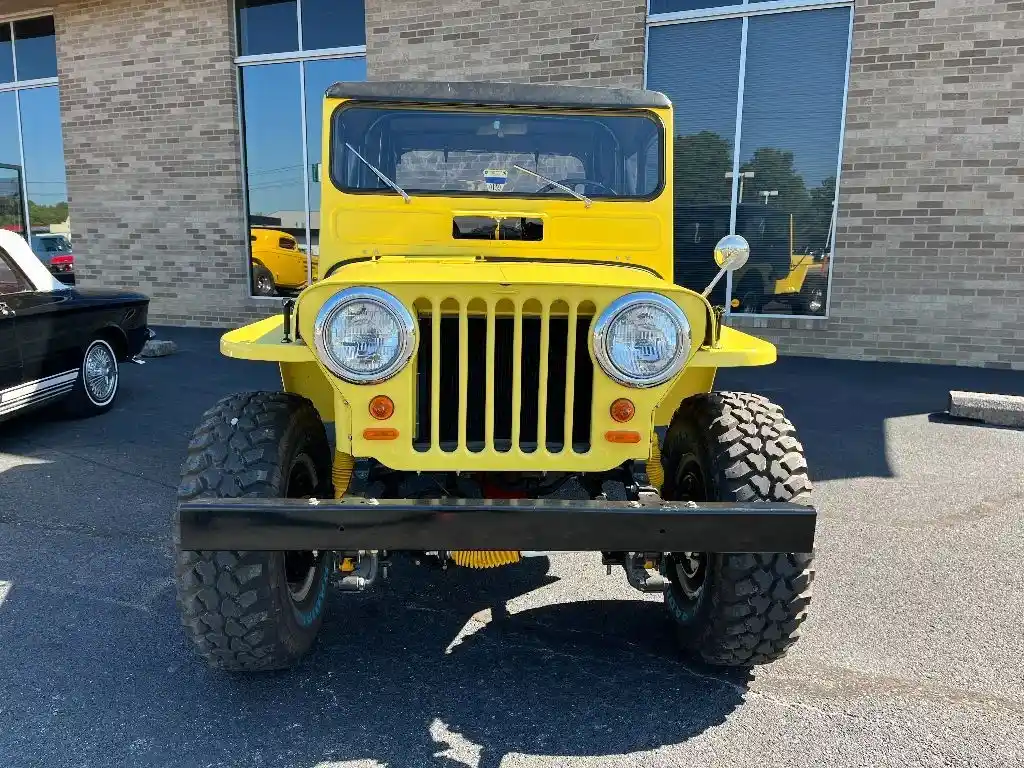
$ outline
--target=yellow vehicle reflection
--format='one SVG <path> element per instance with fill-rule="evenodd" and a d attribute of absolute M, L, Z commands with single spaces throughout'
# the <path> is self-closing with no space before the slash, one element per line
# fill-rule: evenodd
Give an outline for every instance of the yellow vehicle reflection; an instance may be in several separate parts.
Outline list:
<path fill-rule="evenodd" d="M 308 285 L 307 274 L 307 256 L 293 236 L 281 230 L 254 227 L 250 229 L 251 245 L 252 277 L 252 289 L 254 294 L 260 296 L 275 296 L 285 292 L 292 292 L 300 290 Z M 317 267 L 317 261 L 314 257 L 311 270 L 315 274 Z"/>

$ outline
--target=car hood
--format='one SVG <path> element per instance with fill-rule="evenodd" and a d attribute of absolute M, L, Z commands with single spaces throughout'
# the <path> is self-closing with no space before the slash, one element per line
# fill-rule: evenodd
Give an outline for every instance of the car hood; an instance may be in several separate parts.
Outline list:
<path fill-rule="evenodd" d="M 143 294 L 129 291 L 121 291 L 98 289 L 90 289 L 68 288 L 69 292 L 82 300 L 98 302 L 137 303 L 148 303 L 150 298 Z"/>

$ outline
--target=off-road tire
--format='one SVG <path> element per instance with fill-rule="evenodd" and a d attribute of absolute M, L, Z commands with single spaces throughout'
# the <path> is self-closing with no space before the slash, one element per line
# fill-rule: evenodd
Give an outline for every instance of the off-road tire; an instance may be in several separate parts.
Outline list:
<path fill-rule="evenodd" d="M 744 393 L 724 392 L 696 395 L 682 402 L 666 433 L 662 454 L 665 473 L 664 498 L 737 502 L 767 501 L 809 504 L 811 488 L 802 446 L 782 409 L 762 396 Z M 772 662 L 784 655 L 797 639 L 811 599 L 812 553 L 704 553 L 703 587 L 690 584 L 689 594 L 683 589 L 684 573 L 675 566 L 686 559 L 676 552 L 665 565 L 672 585 L 665 596 L 667 609 L 676 626 L 682 647 L 711 665 L 750 666 Z M 698 464 L 704 485 L 695 495 L 695 476 L 680 477 Z"/>
<path fill-rule="evenodd" d="M 175 526 L 177 602 L 183 624 L 200 654 L 212 666 L 235 671 L 259 671 L 292 667 L 311 648 L 323 619 L 332 561 L 329 552 L 320 552 L 306 572 L 304 597 L 297 600 L 289 586 L 285 552 L 250 551 L 182 551 Z M 331 496 L 331 453 L 323 423 L 309 400 L 286 393 L 257 392 L 227 396 L 205 413 L 190 442 L 181 475 L 177 500 L 250 496 L 272 498 L 300 495 Z M 289 493 L 289 482 L 297 465 L 303 476 L 312 473 L 299 490 L 304 493 Z"/>

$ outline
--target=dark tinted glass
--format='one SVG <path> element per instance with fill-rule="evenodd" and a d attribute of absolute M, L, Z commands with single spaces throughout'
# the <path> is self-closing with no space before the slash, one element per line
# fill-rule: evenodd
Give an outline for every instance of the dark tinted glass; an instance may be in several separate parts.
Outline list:
<path fill-rule="evenodd" d="M 23 136 L 24 158 L 24 171 L 28 197 L 30 223 L 34 232 L 49 232 L 51 227 L 66 222 L 68 218 L 68 208 L 64 156 L 61 128 L 58 87 L 53 87 L 27 89 L 19 92 Z"/>
<path fill-rule="evenodd" d="M 736 5 L 740 7 L 743 3 L 742 0 L 733 0 L 729 2 L 712 2 L 708 0 L 650 0 L 649 12 L 652 14 L 698 10 L 723 7 Z"/>
<path fill-rule="evenodd" d="M 665 92 L 674 103 L 674 222 L 675 226 L 674 275 L 676 283 L 701 291 L 709 284 L 717 269 L 713 259 L 713 249 L 718 239 L 729 233 L 731 207 L 733 151 L 738 95 L 742 29 L 742 19 L 728 19 L 715 21 L 652 27 L 649 38 L 648 87 Z M 711 299 L 720 306 L 725 304 L 725 281 L 721 281 Z"/>
<path fill-rule="evenodd" d="M 10 24 L 3 22 L 0 26 L 0 82 L 10 82 L 14 80 L 13 49 Z"/>
<path fill-rule="evenodd" d="M 734 297 L 741 302 L 738 311 L 774 313 L 820 314 L 824 303 L 810 296 L 827 282 L 827 256 L 831 251 L 833 211 L 841 138 L 841 126 L 850 16 L 848 7 L 749 18 L 740 161 L 741 171 L 753 175 L 747 182 L 747 193 L 737 219 L 737 231 L 749 239 L 752 254 L 747 266 L 733 275 Z"/>
<path fill-rule="evenodd" d="M 27 80 L 57 76 L 57 63 L 53 17 L 48 16 L 14 22 L 15 54 L 17 65 L 17 76 L 19 80 Z"/>
<path fill-rule="evenodd" d="M 349 46 L 365 45 L 365 16 L 363 0 L 302 0 L 302 15 L 303 49 L 308 50 Z"/>
<path fill-rule="evenodd" d="M 298 21 L 296 0 L 238 0 L 237 5 L 238 12 L 237 25 L 239 40 L 238 44 L 240 55 L 246 55 L 294 51 L 298 49 Z"/>

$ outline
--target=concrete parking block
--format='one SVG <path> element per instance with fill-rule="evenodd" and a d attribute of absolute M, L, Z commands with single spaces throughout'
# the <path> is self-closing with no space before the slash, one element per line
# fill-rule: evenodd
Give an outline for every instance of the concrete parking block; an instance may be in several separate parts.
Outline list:
<path fill-rule="evenodd" d="M 954 417 L 978 420 L 993 426 L 1024 427 L 1024 397 L 976 392 L 969 392 L 952 390 L 949 394 L 949 414 Z"/>

